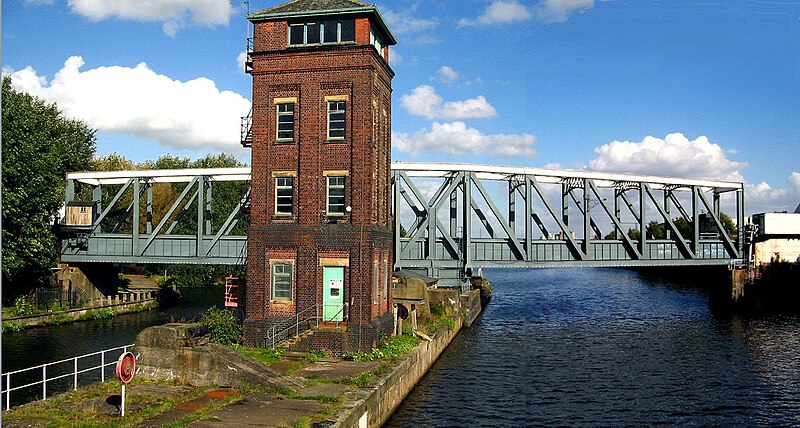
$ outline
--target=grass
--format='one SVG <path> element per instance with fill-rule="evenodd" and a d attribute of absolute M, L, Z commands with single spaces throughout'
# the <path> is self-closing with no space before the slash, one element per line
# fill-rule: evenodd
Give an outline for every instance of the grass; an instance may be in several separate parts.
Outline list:
<path fill-rule="evenodd" d="M 285 350 L 281 348 L 274 349 L 268 348 L 253 348 L 237 346 L 233 349 L 244 355 L 257 360 L 266 365 L 270 365 L 280 360 L 281 355 Z"/>
<path fill-rule="evenodd" d="M 98 400 L 113 395 L 119 395 L 122 386 L 119 381 L 110 381 L 103 383 L 97 383 L 77 390 L 53 396 L 43 401 L 38 401 L 15 407 L 3 414 L 4 421 L 35 421 L 35 426 L 56 427 L 70 426 L 75 427 L 127 427 L 137 425 L 171 408 L 179 402 L 192 399 L 212 389 L 213 387 L 199 388 L 177 396 L 167 398 L 146 394 L 128 393 L 125 406 L 130 409 L 141 407 L 141 410 L 126 412 L 125 419 L 113 414 L 105 414 L 86 410 L 83 406 L 94 400 Z M 133 380 L 132 385 L 143 384 L 148 382 Z"/>
<path fill-rule="evenodd" d="M 359 352 L 347 353 L 342 356 L 346 359 L 359 362 L 367 361 L 390 360 L 399 357 L 409 352 L 419 343 L 420 339 L 414 336 L 409 335 L 405 335 L 396 336 L 383 339 L 378 348 L 374 348 L 368 352 Z"/>

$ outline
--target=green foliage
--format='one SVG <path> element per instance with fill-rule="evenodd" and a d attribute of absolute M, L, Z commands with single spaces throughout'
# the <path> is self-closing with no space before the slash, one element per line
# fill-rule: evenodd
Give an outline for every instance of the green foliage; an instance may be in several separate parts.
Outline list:
<path fill-rule="evenodd" d="M 445 314 L 445 309 L 443 303 L 439 302 L 430 302 L 429 306 L 431 314 L 435 316 L 441 316 Z"/>
<path fill-rule="evenodd" d="M 108 319 L 117 316 L 117 312 L 110 308 L 104 308 L 96 310 L 90 310 L 85 313 L 78 318 L 81 320 L 93 320 Z"/>
<path fill-rule="evenodd" d="M 437 325 L 441 325 L 444 326 L 451 332 L 454 330 L 455 326 L 455 321 L 453 318 L 446 316 L 441 316 L 437 321 Z"/>
<path fill-rule="evenodd" d="M 34 305 L 29 302 L 27 296 L 19 296 L 15 301 L 12 311 L 15 316 L 25 316 L 32 315 L 39 312 Z"/>
<path fill-rule="evenodd" d="M 278 361 L 285 350 L 281 348 L 271 349 L 273 348 L 251 348 L 236 346 L 235 348 L 238 352 L 255 359 L 266 365 L 271 365 Z"/>
<path fill-rule="evenodd" d="M 23 330 L 23 326 L 19 323 L 15 322 L 2 322 L 2 333 L 13 332 L 18 332 Z"/>
<path fill-rule="evenodd" d="M 55 104 L 49 104 L 28 94 L 11 89 L 11 78 L 4 76 L 2 80 L 2 196 L 3 206 L 2 229 L 2 270 L 4 294 L 8 296 L 21 294 L 28 290 L 45 284 L 56 255 L 55 238 L 51 227 L 53 216 L 64 202 L 65 172 L 87 170 L 95 150 L 95 132 L 82 122 L 63 117 Z"/>
<path fill-rule="evenodd" d="M 419 343 L 420 339 L 413 336 L 402 335 L 383 339 L 379 347 L 373 349 L 369 352 L 359 352 L 345 353 L 343 356 L 344 359 L 360 362 L 366 361 L 385 360 L 393 359 L 409 352 Z"/>
<path fill-rule="evenodd" d="M 720 213 L 720 220 L 722 224 L 724 230 L 728 235 L 730 237 L 734 237 L 737 235 L 738 231 L 736 224 L 731 217 L 724 213 Z"/>
<path fill-rule="evenodd" d="M 47 324 L 52 325 L 58 325 L 74 321 L 74 318 L 70 315 L 66 313 L 55 313 L 47 322 Z"/>
<path fill-rule="evenodd" d="M 241 337 L 244 333 L 244 327 L 240 325 L 237 319 L 228 310 L 211 307 L 201 317 L 200 322 L 208 327 L 211 333 L 211 341 L 220 344 L 227 346 L 231 346 L 239 343 Z"/>

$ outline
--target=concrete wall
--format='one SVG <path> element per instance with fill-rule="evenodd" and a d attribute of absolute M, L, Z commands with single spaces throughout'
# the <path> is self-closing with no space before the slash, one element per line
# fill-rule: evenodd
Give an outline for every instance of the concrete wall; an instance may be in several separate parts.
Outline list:
<path fill-rule="evenodd" d="M 144 329 L 136 336 L 134 351 L 138 356 L 137 374 L 147 380 L 175 382 L 182 385 L 203 386 L 212 385 L 240 387 L 246 385 L 255 385 L 273 387 L 300 387 L 300 384 L 257 361 L 247 357 L 228 347 L 208 342 L 208 336 L 203 335 L 195 336 L 197 331 L 202 331 L 203 326 L 196 324 L 169 323 Z"/>
<path fill-rule="evenodd" d="M 96 311 L 108 308 L 114 310 L 118 315 L 128 313 L 152 309 L 156 307 L 157 303 L 150 293 L 135 294 L 110 297 L 104 300 L 105 304 L 100 304 L 101 301 L 96 301 L 94 306 L 85 308 L 68 310 L 61 312 L 52 312 L 34 315 L 17 317 L 9 317 L 3 318 L 3 322 L 13 322 L 18 323 L 24 328 L 43 326 L 51 324 L 55 316 L 69 316 L 74 321 L 78 321 L 80 317 L 91 311 Z"/>
<path fill-rule="evenodd" d="M 765 241 L 755 243 L 755 261 L 756 265 L 765 264 L 775 261 L 784 262 L 800 262 L 800 239 L 770 239 Z"/>
<path fill-rule="evenodd" d="M 361 389 L 347 393 L 340 414 L 333 427 L 379 427 L 384 424 L 403 400 L 413 389 L 459 332 L 464 324 L 463 314 L 467 312 L 465 307 L 460 307 L 460 300 L 456 291 L 456 310 L 459 314 L 454 316 L 455 320 L 454 330 L 439 329 L 430 342 L 423 341 L 399 364 L 394 368 L 390 374 L 368 389 Z M 477 308 L 480 312 L 480 300 L 479 293 L 470 293 L 464 302 L 470 308 Z"/>

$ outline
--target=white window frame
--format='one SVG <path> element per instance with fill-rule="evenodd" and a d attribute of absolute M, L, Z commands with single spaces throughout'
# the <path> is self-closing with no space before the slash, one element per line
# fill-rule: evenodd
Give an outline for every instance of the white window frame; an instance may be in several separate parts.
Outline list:
<path fill-rule="evenodd" d="M 343 175 L 330 175 L 326 177 L 326 212 L 328 216 L 346 216 L 346 184 L 347 176 Z M 342 196 L 333 196 L 337 198 L 341 197 L 342 201 L 341 204 L 334 204 L 337 206 L 341 205 L 341 212 L 331 210 L 331 206 L 335 205 L 330 202 L 332 197 L 331 192 L 332 189 L 341 189 Z M 341 184 L 338 183 L 332 184 L 332 180 L 341 181 Z"/>
<path fill-rule="evenodd" d="M 279 141 L 293 141 L 295 133 L 295 116 L 294 112 L 295 102 L 282 102 L 276 104 L 276 139 Z M 281 118 L 291 116 L 291 121 L 292 127 L 291 131 L 282 131 L 280 128 L 281 122 Z M 287 137 L 282 137 L 280 132 L 291 132 L 291 136 Z M 291 106 L 291 111 L 281 111 L 281 108 L 287 106 Z M 288 121 L 283 123 L 289 123 Z"/>
<path fill-rule="evenodd" d="M 274 301 L 293 301 L 294 283 L 294 262 L 289 260 L 275 260 L 270 262 L 270 299 Z M 284 278 L 287 274 L 285 271 L 287 265 L 289 270 L 288 274 L 289 280 L 289 294 L 288 299 L 285 295 L 285 290 L 282 291 L 281 295 L 276 295 L 276 280 L 280 277 Z M 278 272 L 279 267 L 283 272 Z"/>
<path fill-rule="evenodd" d="M 275 183 L 275 215 L 284 215 L 289 216 L 293 215 L 294 211 L 294 177 L 289 176 L 289 177 L 274 177 Z M 290 197 L 289 195 L 290 203 L 290 211 L 282 211 L 278 208 L 287 204 L 279 204 L 279 190 L 285 190 L 290 189 Z M 289 180 L 289 184 L 287 186 L 285 180 Z M 285 198 L 287 196 L 281 196 Z"/>
<path fill-rule="evenodd" d="M 317 22 L 308 22 L 292 24 L 288 25 L 288 31 L 287 36 L 288 42 L 288 46 L 300 46 L 311 45 L 330 44 L 353 43 L 355 42 L 356 32 L 354 19 L 335 19 L 333 20 L 324 20 Z M 353 21 L 353 40 L 342 40 L 343 21 Z M 325 38 L 325 22 L 332 22 L 336 27 L 336 39 L 332 41 L 327 41 Z M 313 25 L 319 25 L 319 43 L 308 43 L 309 26 Z M 292 39 L 291 36 L 293 27 L 302 27 L 303 31 L 302 43 L 292 43 Z"/>
<path fill-rule="evenodd" d="M 327 100 L 327 140 L 344 140 L 347 132 L 347 100 Z M 342 136 L 332 136 L 331 133 L 332 128 L 331 123 L 341 123 L 341 128 L 335 128 L 337 131 L 341 129 Z M 333 121 L 331 118 L 333 114 L 341 114 L 344 119 Z"/>

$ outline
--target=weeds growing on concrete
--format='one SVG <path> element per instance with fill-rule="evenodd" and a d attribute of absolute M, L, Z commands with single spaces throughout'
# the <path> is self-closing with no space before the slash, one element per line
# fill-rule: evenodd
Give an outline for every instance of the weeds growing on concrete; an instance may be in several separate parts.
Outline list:
<path fill-rule="evenodd" d="M 390 360 L 396 358 L 405 354 L 412 350 L 419 343 L 420 339 L 416 337 L 407 335 L 401 335 L 383 339 L 378 348 L 374 348 L 369 352 L 359 352 L 345 353 L 343 356 L 344 359 L 358 362 L 382 360 Z"/>
<path fill-rule="evenodd" d="M 121 418 L 114 412 L 95 410 L 95 406 L 103 403 L 105 398 L 120 394 L 121 384 L 117 381 L 110 381 L 103 383 L 98 383 L 72 391 L 50 397 L 44 401 L 37 401 L 13 408 L 3 414 L 4 422 L 16 421 L 34 426 L 121 427 L 135 426 L 173 407 L 177 403 L 192 399 L 212 389 L 213 387 L 201 388 L 167 398 L 146 394 L 128 393 L 126 403 L 127 411 L 125 418 Z M 134 380 L 131 385 L 144 384 L 148 382 Z"/>
<path fill-rule="evenodd" d="M 270 348 L 251 348 L 239 346 L 233 346 L 234 349 L 242 354 L 255 359 L 266 365 L 271 365 L 278 361 L 285 350 L 281 348 L 272 349 Z"/>

